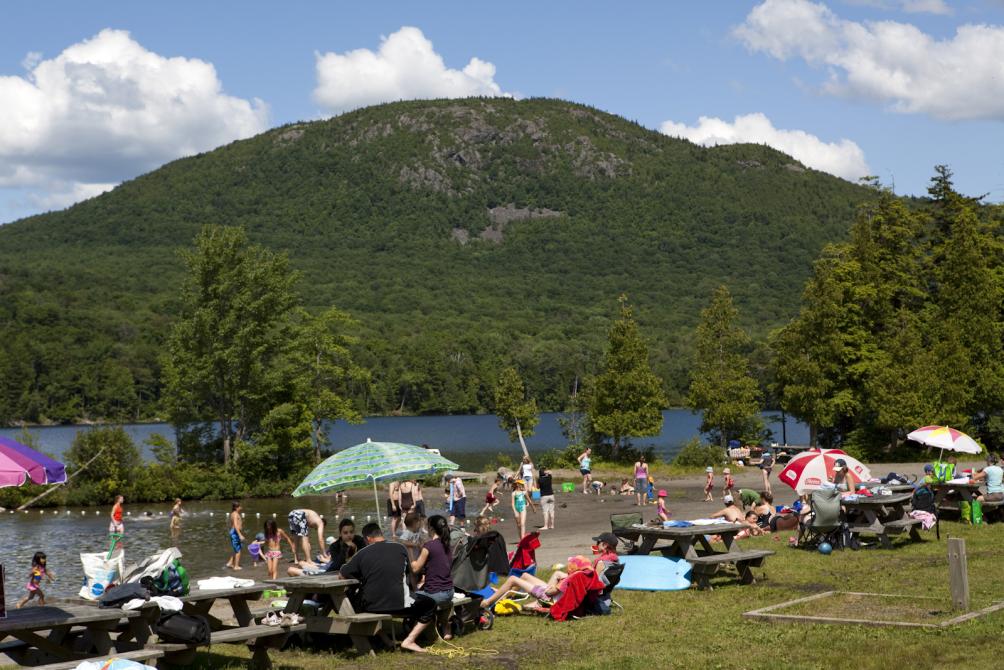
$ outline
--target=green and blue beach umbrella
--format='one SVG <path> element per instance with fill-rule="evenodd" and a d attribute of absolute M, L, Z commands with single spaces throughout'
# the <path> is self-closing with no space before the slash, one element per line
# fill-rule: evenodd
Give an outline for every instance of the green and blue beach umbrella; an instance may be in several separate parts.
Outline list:
<path fill-rule="evenodd" d="M 369 441 L 337 452 L 320 463 L 293 492 L 294 497 L 344 490 L 372 484 L 379 520 L 380 511 L 376 488 L 377 483 L 391 482 L 425 477 L 459 468 L 457 464 L 430 450 L 414 445 L 386 442 Z"/>

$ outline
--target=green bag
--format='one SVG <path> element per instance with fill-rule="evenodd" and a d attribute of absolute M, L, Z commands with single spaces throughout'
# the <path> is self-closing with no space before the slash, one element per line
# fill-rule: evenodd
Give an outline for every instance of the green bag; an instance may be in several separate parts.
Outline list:
<path fill-rule="evenodd" d="M 980 501 L 974 500 L 971 504 L 971 519 L 973 525 L 982 525 L 983 521 L 983 516 L 982 505 Z"/>
<path fill-rule="evenodd" d="M 972 523 L 972 504 L 968 501 L 960 501 L 959 506 L 960 522 L 967 525 Z"/>

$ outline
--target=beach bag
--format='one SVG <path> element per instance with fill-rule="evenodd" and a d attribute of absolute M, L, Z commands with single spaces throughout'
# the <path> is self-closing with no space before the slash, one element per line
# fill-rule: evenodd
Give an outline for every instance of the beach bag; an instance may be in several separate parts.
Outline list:
<path fill-rule="evenodd" d="M 971 520 L 973 525 L 982 525 L 983 521 L 983 514 L 981 501 L 976 500 L 971 501 Z"/>
<path fill-rule="evenodd" d="M 108 608 L 117 608 L 134 599 L 149 600 L 151 593 L 142 583 L 129 583 L 112 587 L 106 590 L 99 600 L 101 607 Z"/>
<path fill-rule="evenodd" d="M 189 594 L 189 579 L 187 571 L 181 564 L 179 560 L 175 559 L 165 567 L 158 578 L 153 582 L 158 595 L 168 595 L 178 597 L 182 597 Z"/>
<path fill-rule="evenodd" d="M 124 551 L 120 549 L 109 556 L 106 552 L 94 553 L 81 553 L 80 557 L 84 573 L 84 582 L 78 594 L 81 598 L 89 600 L 98 600 L 109 587 L 119 582 L 124 569 Z"/>
<path fill-rule="evenodd" d="M 208 645 L 211 641 L 211 630 L 207 619 L 203 616 L 186 614 L 182 612 L 173 612 L 162 615 L 154 625 L 153 630 L 161 641 L 192 644 L 197 645 Z"/>
<path fill-rule="evenodd" d="M 960 522 L 967 525 L 972 523 L 972 504 L 968 501 L 960 501 L 959 506 Z"/>

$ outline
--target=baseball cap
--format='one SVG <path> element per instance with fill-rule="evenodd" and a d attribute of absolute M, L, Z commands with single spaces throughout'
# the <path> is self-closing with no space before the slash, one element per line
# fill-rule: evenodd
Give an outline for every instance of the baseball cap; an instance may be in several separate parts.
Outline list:
<path fill-rule="evenodd" d="M 929 472 L 933 472 L 935 467 L 931 464 L 926 464 L 924 467 L 924 472 L 928 473 Z"/>
<path fill-rule="evenodd" d="M 616 547 L 618 543 L 618 539 L 616 535 L 611 532 L 604 532 L 597 536 L 592 538 L 594 542 L 602 542 L 614 547 Z"/>
<path fill-rule="evenodd" d="M 845 459 L 837 459 L 834 463 L 833 470 L 837 471 L 846 469 L 847 465 Z"/>
<path fill-rule="evenodd" d="M 734 499 L 732 495 L 726 495 L 723 500 L 726 504 L 735 502 L 734 501 Z"/>

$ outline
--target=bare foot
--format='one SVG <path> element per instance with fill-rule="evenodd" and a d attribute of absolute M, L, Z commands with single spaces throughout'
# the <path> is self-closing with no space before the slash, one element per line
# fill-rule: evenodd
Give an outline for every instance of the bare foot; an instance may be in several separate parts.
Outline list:
<path fill-rule="evenodd" d="M 416 642 L 405 640 L 401 642 L 400 648 L 417 653 L 425 653 L 428 651 L 417 644 Z"/>
<path fill-rule="evenodd" d="M 232 568 L 233 570 L 238 571 L 244 569 L 239 566 L 236 566 Z"/>

